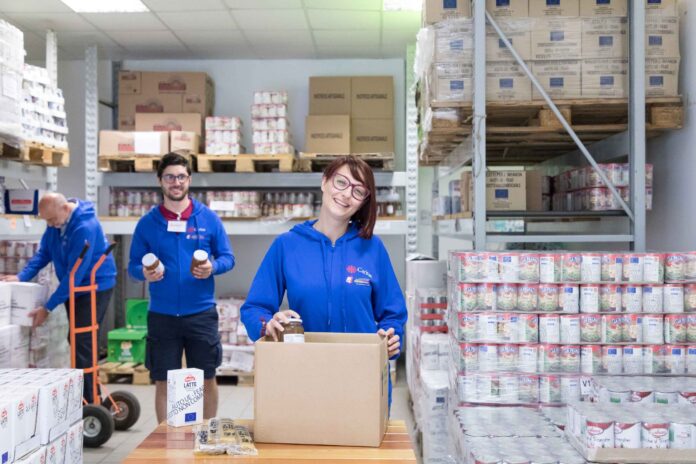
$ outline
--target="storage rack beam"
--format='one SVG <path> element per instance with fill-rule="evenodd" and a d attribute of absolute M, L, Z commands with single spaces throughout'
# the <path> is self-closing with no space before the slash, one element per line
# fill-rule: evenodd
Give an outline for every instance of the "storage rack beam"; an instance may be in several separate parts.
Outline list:
<path fill-rule="evenodd" d="M 630 1 L 629 6 L 629 74 L 630 78 L 629 87 L 629 127 L 630 199 L 631 208 L 634 213 L 632 224 L 632 232 L 634 236 L 633 249 L 637 251 L 646 251 L 646 209 L 645 186 L 646 139 L 645 122 L 645 6 L 643 1 Z"/>
<path fill-rule="evenodd" d="M 97 45 L 92 45 L 87 48 L 85 52 L 85 150 L 84 154 L 85 158 L 85 197 L 88 201 L 97 202 L 98 198 L 97 170 L 98 164 L 98 132 L 99 128 L 98 121 L 98 88 L 97 84 L 98 74 L 98 66 Z"/>
<path fill-rule="evenodd" d="M 406 73 L 406 175 L 407 176 L 404 203 L 404 209 L 406 216 L 407 227 L 406 242 L 406 254 L 416 253 L 418 245 L 418 238 L 417 234 L 418 224 L 418 128 L 417 124 L 418 110 L 416 103 L 416 87 L 415 76 L 412 72 L 415 58 L 415 45 L 411 44 L 407 46 Z"/>
<path fill-rule="evenodd" d="M 486 246 L 486 123 L 486 12 L 484 1 L 474 1 L 473 21 L 474 37 L 474 55 L 473 123 L 472 132 L 474 157 L 472 174 L 474 185 L 474 233 L 475 237 L 474 246 L 476 250 L 485 250 Z"/>
<path fill-rule="evenodd" d="M 25 164 L 18 161 L 4 159 L 0 159 L 0 171 L 5 178 L 22 179 L 28 182 L 36 182 L 45 183 L 47 178 L 46 168 L 42 166 Z"/>
<path fill-rule="evenodd" d="M 624 156 L 627 156 L 629 152 L 629 134 L 627 130 L 587 146 L 587 149 L 595 160 L 599 163 L 608 162 Z M 579 150 L 574 150 L 539 164 L 543 167 L 547 168 L 580 165 L 585 159 L 583 153 Z"/>
<path fill-rule="evenodd" d="M 586 235 L 580 234 L 550 234 L 528 235 L 502 234 L 488 234 L 488 243 L 623 243 L 633 241 L 633 236 L 629 234 L 590 234 Z M 475 235 L 463 233 L 443 233 L 438 235 L 438 237 L 456 239 L 466 241 L 475 241 Z"/>

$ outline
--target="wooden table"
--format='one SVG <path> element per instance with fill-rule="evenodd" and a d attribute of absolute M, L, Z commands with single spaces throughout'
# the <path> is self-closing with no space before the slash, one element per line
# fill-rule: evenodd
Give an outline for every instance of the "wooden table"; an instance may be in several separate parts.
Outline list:
<path fill-rule="evenodd" d="M 272 444 L 255 443 L 259 456 L 249 457 L 224 455 L 220 456 L 194 456 L 193 451 L 194 440 L 191 426 L 175 428 L 161 424 L 126 458 L 125 463 L 134 464 L 175 463 L 213 463 L 218 464 L 222 461 L 241 464 L 276 463 L 307 464 L 311 463 L 370 464 L 378 463 L 399 464 L 413 464 L 417 462 L 406 426 L 403 421 L 390 421 L 382 445 L 378 448 L 330 446 Z M 252 421 L 238 421 L 251 426 Z"/>

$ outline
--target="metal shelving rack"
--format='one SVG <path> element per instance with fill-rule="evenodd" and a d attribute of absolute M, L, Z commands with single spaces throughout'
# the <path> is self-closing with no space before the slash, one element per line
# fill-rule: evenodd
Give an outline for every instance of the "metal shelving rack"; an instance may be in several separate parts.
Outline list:
<path fill-rule="evenodd" d="M 474 152 L 462 161 L 461 156 L 449 156 L 456 160 L 446 169 L 441 165 L 435 168 L 434 193 L 439 190 L 439 181 L 471 161 L 474 193 L 473 219 L 461 219 L 457 221 L 471 222 L 463 227 L 459 224 L 435 224 L 432 252 L 438 255 L 438 237 L 454 238 L 472 242 L 472 247 L 477 250 L 484 250 L 492 243 L 521 243 L 558 242 L 589 243 L 627 243 L 634 251 L 644 251 L 646 247 L 646 205 L 645 182 L 646 139 L 645 116 L 645 38 L 642 32 L 645 28 L 645 7 L 643 2 L 629 2 L 629 114 L 628 130 L 587 146 L 583 144 L 551 99 L 543 89 L 497 25 L 495 19 L 486 10 L 484 0 L 472 0 L 474 40 L 474 82 L 471 144 Z M 623 211 L 613 213 L 615 221 L 609 225 L 610 232 L 588 233 L 573 233 L 554 231 L 552 226 L 548 232 L 529 232 L 508 234 L 487 232 L 487 221 L 498 214 L 486 211 L 486 55 L 485 42 L 487 21 L 492 26 L 511 51 L 517 62 L 527 75 L 578 147 L 575 151 L 563 154 L 540 165 L 546 168 L 575 165 L 585 161 L 591 165 L 623 206 Z M 630 168 L 630 202 L 624 202 L 597 164 L 627 155 Z M 564 213 L 548 213 L 547 218 L 563 217 Z M 599 218 L 602 214 L 587 214 Z M 454 151 L 462 151 L 460 146 Z"/>

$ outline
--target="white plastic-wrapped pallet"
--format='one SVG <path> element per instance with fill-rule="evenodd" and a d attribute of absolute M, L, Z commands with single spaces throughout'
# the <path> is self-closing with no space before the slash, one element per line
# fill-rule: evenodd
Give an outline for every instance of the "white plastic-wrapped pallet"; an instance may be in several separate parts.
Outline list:
<path fill-rule="evenodd" d="M 0 327 L 2 327 L 10 324 L 11 318 L 11 287 L 8 283 L 0 282 Z"/>
<path fill-rule="evenodd" d="M 422 448 L 423 460 L 424 464 L 440 462 L 450 456 L 449 436 L 447 425 L 447 398 L 449 394 L 449 382 L 447 373 L 442 371 L 430 371 L 421 369 L 421 390 L 422 394 L 417 400 L 421 418 L 420 426 L 422 430 Z"/>
<path fill-rule="evenodd" d="M 2 92 L 0 92 L 0 133 L 11 138 L 20 139 L 22 130 L 20 122 L 21 118 L 22 98 L 22 75 L 25 56 L 23 34 L 19 29 L 9 23 L 0 20 L 0 54 L 3 58 L 0 67 L 0 74 L 2 78 Z"/>

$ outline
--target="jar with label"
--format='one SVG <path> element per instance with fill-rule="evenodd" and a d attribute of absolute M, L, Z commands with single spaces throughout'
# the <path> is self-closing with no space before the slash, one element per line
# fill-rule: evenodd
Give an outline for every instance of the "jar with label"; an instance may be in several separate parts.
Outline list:
<path fill-rule="evenodd" d="M 281 323 L 285 331 L 278 331 L 277 333 L 279 342 L 290 343 L 304 343 L 305 341 L 304 328 L 301 319 L 290 317 L 287 323 Z M 267 333 L 264 341 L 274 341 L 271 335 Z"/>

